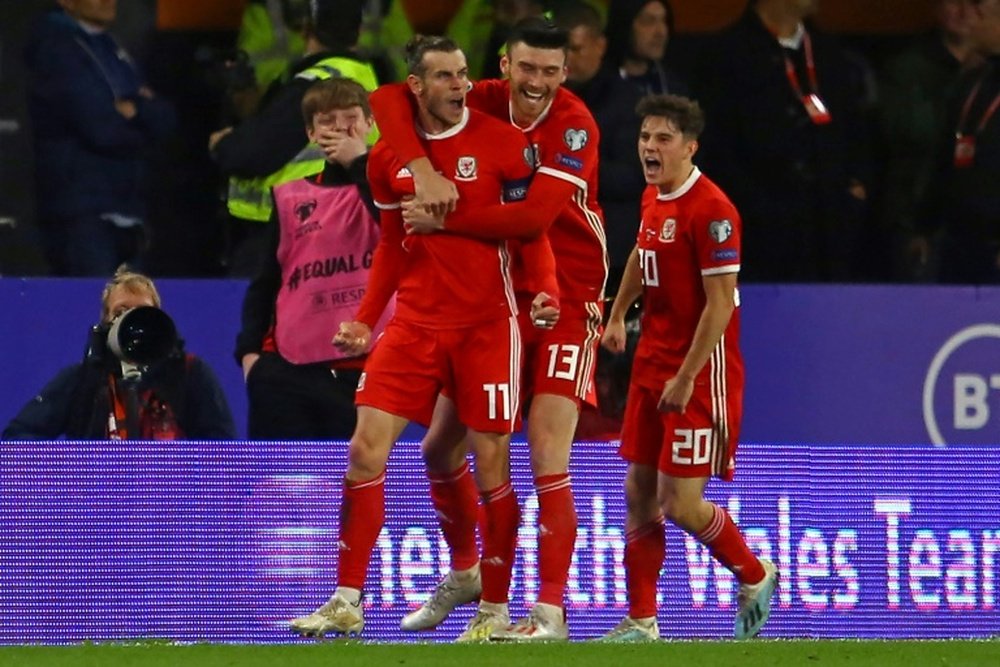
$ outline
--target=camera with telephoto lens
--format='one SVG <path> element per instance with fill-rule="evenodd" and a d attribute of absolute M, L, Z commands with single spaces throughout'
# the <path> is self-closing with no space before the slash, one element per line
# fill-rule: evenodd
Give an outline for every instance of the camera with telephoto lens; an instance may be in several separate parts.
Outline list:
<path fill-rule="evenodd" d="M 178 344 L 177 331 L 173 321 L 165 311 L 152 306 L 141 306 L 129 310 L 119 316 L 112 321 L 107 340 L 108 347 L 120 360 L 141 366 L 147 366 L 166 358 Z"/>
<path fill-rule="evenodd" d="M 92 328 L 85 359 L 93 362 L 104 363 L 110 360 L 107 353 L 110 352 L 116 360 L 140 367 L 147 367 L 167 359 L 179 348 L 180 342 L 174 322 L 164 310 L 151 306 L 140 306 L 124 312 L 109 323 L 102 323 Z"/>

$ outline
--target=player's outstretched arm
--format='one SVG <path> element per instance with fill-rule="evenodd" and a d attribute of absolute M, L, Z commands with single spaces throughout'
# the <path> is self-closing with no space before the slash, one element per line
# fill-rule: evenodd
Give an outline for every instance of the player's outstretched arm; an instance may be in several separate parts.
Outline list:
<path fill-rule="evenodd" d="M 638 255 L 638 245 L 632 250 L 626 263 L 619 289 L 613 303 L 601 342 L 606 349 L 617 354 L 624 352 L 627 342 L 626 337 L 625 314 L 642 293 L 641 276 Z"/>
<path fill-rule="evenodd" d="M 536 238 L 548 229 L 575 194 L 576 186 L 564 180 L 536 173 L 528 189 L 527 196 L 522 201 L 473 209 L 459 208 L 444 220 L 444 229 L 451 232 L 485 240 L 528 239 Z"/>
<path fill-rule="evenodd" d="M 371 270 L 365 292 L 354 320 L 374 329 L 389 301 L 398 288 L 406 258 L 403 243 L 405 236 L 403 232 L 401 216 L 398 209 L 381 211 L 380 219 L 381 225 L 381 236 L 373 256 Z"/>

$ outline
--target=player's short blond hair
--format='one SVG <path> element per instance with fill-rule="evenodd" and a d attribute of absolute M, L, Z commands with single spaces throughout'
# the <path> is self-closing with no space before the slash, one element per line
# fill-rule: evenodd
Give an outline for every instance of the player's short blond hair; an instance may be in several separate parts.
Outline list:
<path fill-rule="evenodd" d="M 116 271 L 112 278 L 105 286 L 102 292 L 101 303 L 101 322 L 109 322 L 109 300 L 113 291 L 120 287 L 133 294 L 148 294 L 157 308 L 161 307 L 161 298 L 151 278 L 141 273 L 130 270 L 126 264 L 122 264 Z"/>

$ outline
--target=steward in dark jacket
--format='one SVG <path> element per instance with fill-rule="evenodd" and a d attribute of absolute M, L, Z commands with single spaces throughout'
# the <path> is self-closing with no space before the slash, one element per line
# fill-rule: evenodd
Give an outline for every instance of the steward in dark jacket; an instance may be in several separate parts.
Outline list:
<path fill-rule="evenodd" d="M 156 140 L 166 136 L 176 126 L 172 106 L 154 95 L 129 57 L 103 27 L 59 10 L 46 13 L 35 26 L 24 53 L 29 73 L 29 110 L 34 133 L 37 207 L 47 257 L 55 273 L 65 275 L 109 275 L 123 262 L 136 260 L 141 243 L 145 204 L 146 155 Z"/>

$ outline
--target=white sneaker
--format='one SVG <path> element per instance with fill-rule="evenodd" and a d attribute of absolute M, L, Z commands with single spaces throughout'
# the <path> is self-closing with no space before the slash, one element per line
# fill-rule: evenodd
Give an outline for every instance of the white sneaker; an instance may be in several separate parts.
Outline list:
<path fill-rule="evenodd" d="M 489 641 L 494 632 L 507 628 L 510 622 L 509 614 L 505 611 L 495 611 L 488 608 L 484 609 L 482 603 L 476 614 L 468 623 L 465 629 L 456 639 L 456 643 L 484 642 Z"/>
<path fill-rule="evenodd" d="M 638 643 L 658 641 L 660 637 L 657 620 L 653 618 L 646 621 L 638 621 L 627 615 L 616 627 L 601 637 L 596 641 L 611 643 Z"/>
<path fill-rule="evenodd" d="M 490 639 L 496 641 L 531 642 L 538 641 L 568 641 L 568 626 L 565 620 L 565 612 L 561 608 L 545 604 L 535 604 L 528 617 L 521 619 L 517 622 L 495 632 L 491 635 Z"/>
<path fill-rule="evenodd" d="M 321 637 L 330 632 L 348 635 L 359 635 L 364 626 L 363 612 L 360 603 L 353 604 L 343 597 L 335 594 L 325 603 L 311 614 L 293 619 L 290 623 L 290 628 L 301 635 Z"/>
<path fill-rule="evenodd" d="M 747 639 L 755 637 L 769 617 L 771 598 L 778 585 L 780 575 L 776 566 L 770 561 L 761 559 L 761 563 L 765 571 L 765 578 L 757 584 L 741 584 L 738 595 L 738 609 L 734 625 L 734 638 L 739 639 Z"/>
<path fill-rule="evenodd" d="M 404 616 L 400 625 L 404 631 L 417 631 L 433 629 L 438 625 L 458 606 L 478 600 L 482 590 L 481 578 L 478 570 L 474 576 L 466 581 L 459 581 L 451 571 L 443 579 L 428 599 L 420 608 Z"/>

